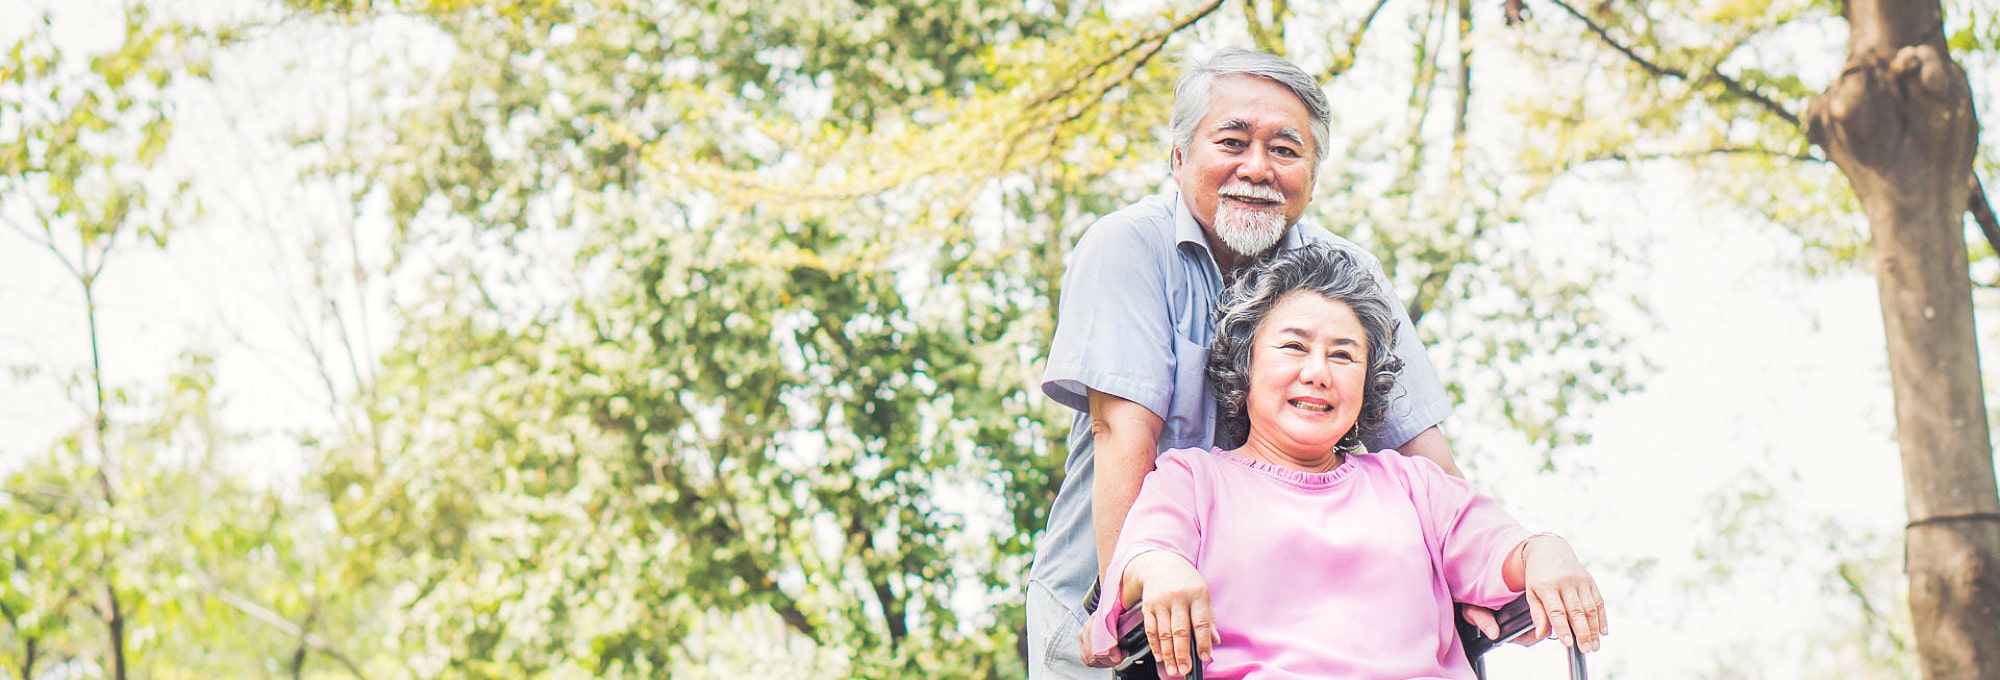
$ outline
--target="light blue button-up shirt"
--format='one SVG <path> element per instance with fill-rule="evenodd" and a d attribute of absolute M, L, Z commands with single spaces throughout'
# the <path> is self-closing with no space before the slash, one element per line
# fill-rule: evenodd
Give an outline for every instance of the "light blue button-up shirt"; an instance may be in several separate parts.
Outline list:
<path fill-rule="evenodd" d="M 1042 385 L 1045 395 L 1077 411 L 1070 435 L 1065 477 L 1050 513 L 1046 532 L 1039 540 L 1030 578 L 1048 587 L 1079 621 L 1087 615 L 1079 606 L 1096 572 L 1097 560 L 1091 513 L 1094 442 L 1089 428 L 1088 393 L 1091 388 L 1147 407 L 1164 422 L 1157 449 L 1211 446 L 1217 413 L 1206 375 L 1213 307 L 1225 285 L 1202 230 L 1176 191 L 1168 191 L 1101 218 L 1086 231 L 1071 254 L 1063 281 L 1057 325 Z M 1388 296 L 1397 321 L 1396 354 L 1404 361 L 1385 421 L 1379 431 L 1363 433 L 1370 451 L 1398 447 L 1450 415 L 1450 400 L 1378 260 L 1355 244 L 1314 225 L 1297 223 L 1277 246 L 1288 250 L 1312 241 L 1325 241 L 1359 256 Z"/>

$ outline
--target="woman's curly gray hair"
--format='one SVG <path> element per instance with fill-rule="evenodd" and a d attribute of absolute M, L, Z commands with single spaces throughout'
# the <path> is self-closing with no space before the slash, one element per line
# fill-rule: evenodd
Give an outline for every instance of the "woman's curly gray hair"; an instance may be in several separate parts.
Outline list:
<path fill-rule="evenodd" d="M 1361 433 L 1378 427 L 1384 419 L 1391 391 L 1403 362 L 1392 352 L 1396 338 L 1396 321 L 1388 297 L 1356 255 L 1326 243 L 1313 243 L 1277 254 L 1240 272 L 1235 282 L 1219 298 L 1207 370 L 1221 416 L 1217 443 L 1229 449 L 1241 445 L 1247 438 L 1250 423 L 1246 412 L 1254 338 L 1264 318 L 1287 294 L 1306 290 L 1349 306 L 1366 332 L 1368 359 L 1363 404 L 1354 427 L 1338 442 L 1344 450 L 1362 446 Z"/>

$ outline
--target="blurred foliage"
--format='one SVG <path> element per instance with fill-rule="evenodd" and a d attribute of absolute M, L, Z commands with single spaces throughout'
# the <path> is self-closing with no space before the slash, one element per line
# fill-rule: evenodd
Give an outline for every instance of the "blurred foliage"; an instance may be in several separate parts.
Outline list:
<path fill-rule="evenodd" d="M 1796 672 L 1814 677 L 1871 678 L 1920 678 L 1914 647 L 1915 636 L 1908 601 L 1908 580 L 1903 571 L 1903 536 L 1855 529 L 1849 522 L 1802 508 L 1796 499 L 1811 495 L 1794 466 L 1765 457 L 1752 472 L 1704 498 L 1705 516 L 1693 552 L 1707 569 L 1681 588 L 1695 597 L 1688 612 L 1709 612 L 1735 606 L 1789 606 L 1813 612 L 1817 623 L 1782 650 L 1750 644 L 1731 644 L 1715 650 L 1703 677 L 1734 678 Z M 1716 593 L 1752 593 L 1757 602 L 1728 602 Z M 1779 574 L 1815 573 L 1811 579 L 1781 578 Z"/>
<path fill-rule="evenodd" d="M 185 184 L 157 166 L 174 130 L 171 92 L 178 80 L 204 77 L 204 53 L 215 39 L 172 20 L 155 20 L 143 5 L 124 10 L 121 40 L 109 51 L 79 56 L 64 51 L 47 14 L 6 47 L 0 66 L 0 223 L 60 261 L 84 301 L 75 320 L 89 325 L 88 366 L 66 382 L 87 421 L 56 442 L 48 453 L 0 479 L 0 629 L 0 668 L 27 678 L 84 674 L 190 677 L 206 668 L 252 669 L 263 648 L 202 640 L 230 627 L 210 593 L 218 574 L 238 572 L 258 562 L 234 551 L 246 545 L 283 547 L 272 525 L 259 526 L 251 513 L 264 500 L 204 468 L 211 453 L 225 442 L 212 425 L 208 358 L 195 354 L 168 382 L 165 395 L 149 415 L 112 419 L 132 409 L 135 391 L 107 387 L 98 348 L 98 282 L 125 240 L 163 246 L 171 232 L 200 213 Z M 242 635 L 230 639 L 257 645 L 258 635 Z"/>
<path fill-rule="evenodd" d="M 124 12 L 124 41 L 114 49 L 95 55 L 67 55 L 55 39 L 53 21 L 45 14 L 6 50 L 0 65 L 0 194 L 0 220 L 29 239 L 55 249 L 76 275 L 93 274 L 118 238 L 142 238 L 159 245 L 175 227 L 193 217 L 196 206 L 186 200 L 186 186 L 151 173 L 172 135 L 174 122 L 168 92 L 177 77 L 201 77 L 208 65 L 188 44 L 197 34 L 176 22 L 153 20 L 143 4 Z"/>
<path fill-rule="evenodd" d="M 102 454 L 91 449 L 98 436 L 85 425 L 60 438 L 48 453 L 0 479 L 0 560 L 7 574 L 0 584 L 0 670 L 19 678 L 113 676 L 108 625 L 114 605 L 124 620 L 127 675 L 147 678 L 262 677 L 290 674 L 302 667 L 306 652 L 339 654 L 317 635 L 320 626 L 340 618 L 326 603 L 332 581 L 320 569 L 334 550 L 296 499 L 250 486 L 226 470 L 225 452 L 240 442 L 215 421 L 213 361 L 205 354 L 189 353 L 159 392 L 115 389 L 113 407 L 123 414 L 102 436 L 107 448 Z M 100 492 L 98 456 L 114 456 L 123 463 L 109 503 Z M 328 656 L 310 668 L 335 667 Z"/>
<path fill-rule="evenodd" d="M 502 6 L 390 8 L 419 13 L 457 47 L 432 97 L 383 119 L 395 141 L 336 159 L 323 172 L 356 174 L 389 203 L 399 261 L 425 270 L 434 294 L 406 311 L 406 331 L 372 386 L 380 431 L 330 455 L 316 481 L 357 546 L 354 588 L 381 593 L 390 609 L 383 638 L 414 674 L 652 676 L 666 668 L 741 667 L 750 660 L 720 657 L 718 640 L 736 636 L 712 612 L 770 611 L 785 628 L 770 641 L 807 640 L 789 667 L 818 675 L 987 677 L 1021 672 L 1010 649 L 1020 613 L 1010 596 L 1054 484 L 1060 426 L 1029 392 L 1047 325 L 1045 229 L 996 229 L 977 216 L 1007 216 L 1004 203 L 953 193 L 1007 167 L 977 147 L 918 146 L 925 139 L 967 135 L 966 126 L 1041 127 L 1025 120 L 963 121 L 921 107 L 997 110 L 1022 66 L 978 59 L 986 33 L 1040 33 L 1047 19 L 940 4 L 878 6 L 893 26 L 843 25 L 839 37 L 800 29 L 818 9 L 803 3 L 748 23 L 749 3 L 679 6 L 575 3 L 525 16 Z M 876 62 L 851 52 L 884 47 L 879 31 L 916 29 Z M 1013 202 L 1058 200 L 1061 186 L 1020 190 Z M 1008 113 L 1045 120 L 1068 96 Z"/>

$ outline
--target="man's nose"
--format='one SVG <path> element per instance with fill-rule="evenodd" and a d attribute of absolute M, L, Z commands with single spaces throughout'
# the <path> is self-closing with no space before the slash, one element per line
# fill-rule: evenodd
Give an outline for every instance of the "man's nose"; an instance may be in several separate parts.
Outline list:
<path fill-rule="evenodd" d="M 1258 145 L 1244 155 L 1242 161 L 1238 164 L 1236 173 L 1239 179 L 1253 183 L 1268 183 L 1272 178 L 1273 167 L 1268 149 Z"/>

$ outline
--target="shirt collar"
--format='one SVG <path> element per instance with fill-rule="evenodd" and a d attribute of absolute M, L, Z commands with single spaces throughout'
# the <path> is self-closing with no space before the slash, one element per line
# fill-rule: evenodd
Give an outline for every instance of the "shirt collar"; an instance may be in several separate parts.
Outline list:
<path fill-rule="evenodd" d="M 1199 246 L 1205 253 L 1208 249 L 1208 244 L 1205 232 L 1192 215 L 1192 212 L 1185 203 L 1182 194 L 1177 190 L 1170 191 L 1177 242 Z"/>

